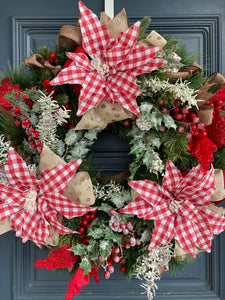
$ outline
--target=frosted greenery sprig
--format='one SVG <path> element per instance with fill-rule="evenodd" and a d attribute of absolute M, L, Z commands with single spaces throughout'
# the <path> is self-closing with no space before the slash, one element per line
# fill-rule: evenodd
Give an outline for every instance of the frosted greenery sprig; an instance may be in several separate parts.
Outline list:
<path fill-rule="evenodd" d="M 58 141 L 57 132 L 57 126 L 60 125 L 65 122 L 69 117 L 68 111 L 61 109 L 60 107 L 55 100 L 52 99 L 52 93 L 49 95 L 47 95 L 41 91 L 39 91 L 40 95 L 40 97 L 37 101 L 40 107 L 41 113 L 38 123 L 36 127 L 39 133 L 39 137 L 43 144 L 45 144 L 51 148 L 51 149 L 55 149 L 57 145 Z"/>
<path fill-rule="evenodd" d="M 10 143 L 7 141 L 6 140 L 4 135 L 0 135 L 0 163 L 2 163 L 6 161 L 8 156 L 8 150 L 10 146 Z"/>
<path fill-rule="evenodd" d="M 148 299 L 152 300 L 155 295 L 156 291 L 158 288 L 157 284 L 155 282 L 156 280 L 160 280 L 160 270 L 165 267 L 167 267 L 170 260 L 171 260 L 172 254 L 172 247 L 171 243 L 166 245 L 162 245 L 150 251 L 147 255 L 142 257 L 137 267 L 134 275 L 140 280 L 144 281 L 145 282 L 140 285 L 146 290 L 142 294 L 147 293 Z"/>
<path fill-rule="evenodd" d="M 56 152 L 59 156 L 63 157 L 64 160 L 68 162 L 79 158 L 84 159 L 89 151 L 91 146 L 93 145 L 94 141 L 97 137 L 97 133 L 101 131 L 101 129 L 96 127 L 96 128 L 91 129 L 87 132 L 83 130 L 79 131 L 77 131 L 74 129 L 70 129 L 67 133 L 64 140 L 59 140 L 57 144 Z"/>
<path fill-rule="evenodd" d="M 174 97 L 178 99 L 185 105 L 189 108 L 193 106 L 197 106 L 197 102 L 201 100 L 196 100 L 196 96 L 192 95 L 198 91 L 188 87 L 189 84 L 191 84 L 187 81 L 181 82 L 181 81 L 174 83 L 173 84 L 169 83 L 169 78 L 168 80 L 164 80 L 162 81 L 156 77 L 152 78 L 149 79 L 145 78 L 144 78 L 140 81 L 139 82 L 140 87 L 142 96 L 148 96 L 150 90 L 153 94 L 161 92 L 168 92 L 174 95 Z"/>

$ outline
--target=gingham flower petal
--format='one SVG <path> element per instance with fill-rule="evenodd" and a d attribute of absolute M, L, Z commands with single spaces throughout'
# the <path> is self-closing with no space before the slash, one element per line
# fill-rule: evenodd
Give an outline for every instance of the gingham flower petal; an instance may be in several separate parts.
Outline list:
<path fill-rule="evenodd" d="M 79 203 L 77 203 L 69 199 L 68 199 L 62 195 L 55 193 L 46 193 L 42 196 L 44 197 L 44 201 L 52 208 L 64 216 L 68 219 L 70 219 L 74 217 L 78 217 L 96 209 L 97 208 L 93 207 L 85 206 Z"/>
<path fill-rule="evenodd" d="M 30 186 L 34 186 L 35 187 L 38 183 L 38 181 L 35 176 L 31 171 L 29 171 L 25 162 L 17 153 L 13 148 L 9 148 L 7 165 L 5 167 L 5 171 L 7 178 L 7 179 L 11 186 L 15 187 L 20 190 L 24 190 L 30 187 Z"/>
<path fill-rule="evenodd" d="M 136 78 L 132 73 L 130 70 L 123 72 L 118 72 L 117 74 L 108 77 L 107 82 L 108 86 L 114 87 L 111 89 L 117 93 L 120 93 L 134 98 L 134 99 L 136 103 L 136 97 L 140 94 L 140 90 L 139 86 L 134 82 L 136 82 Z"/>
<path fill-rule="evenodd" d="M 68 228 L 63 226 L 61 223 L 59 223 L 57 219 L 52 216 L 49 216 L 48 219 L 48 221 L 54 229 L 58 232 L 63 235 L 66 234 L 76 233 L 76 232 Z"/>
<path fill-rule="evenodd" d="M 50 83 L 52 86 L 61 84 L 60 85 L 69 83 L 70 84 L 80 84 L 82 85 L 88 73 L 85 69 L 77 67 L 74 62 L 71 62 L 70 66 L 69 67 L 62 70 L 61 71 Z"/>
<path fill-rule="evenodd" d="M 215 234 L 220 234 L 224 229 L 225 231 L 225 217 L 218 214 L 210 210 L 206 207 L 202 207 L 199 211 L 199 213 L 201 216 L 202 217 L 207 218 L 208 222 L 210 225 L 210 227 L 214 233 Z"/>
<path fill-rule="evenodd" d="M 149 214 L 151 212 L 152 208 L 152 206 L 146 201 L 139 197 L 131 201 L 127 206 L 122 209 L 120 209 L 120 213 L 122 213 L 136 215 L 140 218 L 142 218 L 146 219 L 145 216 Z"/>
<path fill-rule="evenodd" d="M 87 75 L 83 84 L 83 87 L 80 94 L 79 101 L 79 106 L 77 114 L 79 116 L 83 114 L 88 110 L 94 107 L 96 107 L 105 96 L 104 86 L 105 86 L 104 82 L 100 76 L 97 72 L 93 73 L 90 73 Z"/>
<path fill-rule="evenodd" d="M 181 185 L 183 188 L 179 194 L 179 198 L 180 200 L 184 200 L 188 198 L 193 204 L 199 207 L 202 206 L 208 206 L 210 201 L 212 198 L 214 194 L 215 186 L 215 181 L 214 170 L 212 167 L 211 169 L 208 173 L 208 174 L 203 177 L 199 176 L 199 181 L 193 181 L 191 187 L 190 184 L 190 177 L 188 177 L 188 185 L 184 186 L 185 177 L 183 182 Z"/>
<path fill-rule="evenodd" d="M 195 245 L 197 240 L 196 233 L 198 231 L 198 227 L 190 220 L 182 217 L 178 215 L 178 216 L 175 221 L 175 238 L 184 250 L 189 253 L 192 257 L 195 257 L 196 256 Z"/>
<path fill-rule="evenodd" d="M 173 215 L 169 208 L 168 207 L 168 203 L 164 202 L 159 203 L 156 207 L 155 205 L 152 210 L 150 215 L 149 216 L 148 215 L 149 219 L 158 220 L 163 219 L 169 217 Z"/>
<path fill-rule="evenodd" d="M 163 245 L 167 244 L 171 241 L 174 236 L 174 219 L 176 219 L 172 216 L 168 216 L 168 217 L 159 220 L 155 220 L 154 223 L 155 226 L 150 244 L 148 248 L 148 251 L 150 251 L 158 246 L 162 244 Z"/>
<path fill-rule="evenodd" d="M 15 207 L 19 206 L 23 204 L 25 199 L 22 197 L 21 192 L 21 191 L 15 188 L 10 186 L 6 186 L 6 185 L 0 183 L 0 195 L 1 197 L 0 201 L 0 203 L 2 198 L 2 203 L 4 200 L 4 203 L 10 206 L 14 206 Z"/>
<path fill-rule="evenodd" d="M 107 46 L 107 45 L 112 43 L 114 41 L 113 37 L 109 35 L 107 27 L 99 21 L 98 17 L 90 10 L 80 1 L 79 3 L 79 7 L 81 15 L 80 24 L 82 35 L 82 45 L 85 50 L 92 58 L 97 57 L 101 57 L 102 53 Z"/>
<path fill-rule="evenodd" d="M 89 71 L 93 71 L 93 68 L 91 66 L 90 61 L 86 55 L 82 53 L 75 53 L 67 52 L 66 54 L 74 63 L 78 68 L 81 68 L 89 72 Z"/>
<path fill-rule="evenodd" d="M 39 196 L 40 196 L 44 195 L 47 191 L 49 193 L 53 192 L 63 194 L 67 188 L 70 180 L 72 179 L 75 173 L 83 160 L 79 159 L 66 164 L 64 163 L 60 164 L 53 168 L 45 170 L 40 174 L 39 179 L 41 180 L 41 184 L 39 186 Z"/>
<path fill-rule="evenodd" d="M 177 192 L 177 188 L 182 180 L 183 180 L 183 177 L 181 173 L 175 166 L 172 162 L 173 161 L 168 160 L 166 165 L 166 169 L 165 174 L 163 178 L 163 188 L 167 190 L 171 193 L 174 194 Z"/>
<path fill-rule="evenodd" d="M 155 182 L 147 180 L 142 180 L 144 181 L 139 180 L 141 181 L 132 181 L 128 183 L 133 189 L 137 191 L 138 195 L 139 193 L 141 197 L 142 198 L 147 201 L 147 202 L 153 206 L 163 201 L 163 198 L 161 194 L 161 187 Z"/>
<path fill-rule="evenodd" d="M 9 217 L 14 214 L 20 211 L 21 210 L 20 206 L 11 206 L 7 204 L 3 203 L 0 202 L 0 221 L 2 221 L 8 217 Z"/>
<path fill-rule="evenodd" d="M 132 49 L 136 45 L 139 29 L 140 25 L 140 21 L 137 22 L 129 28 L 126 32 L 122 32 L 118 35 L 117 42 L 120 46 L 125 47 L 129 47 L 127 48 Z"/>
<path fill-rule="evenodd" d="M 145 66 L 149 68 L 149 72 L 145 72 L 149 74 L 152 70 L 153 66 L 152 64 L 154 60 L 155 62 L 155 55 L 161 51 L 161 47 L 146 47 L 142 44 L 139 44 L 134 47 L 129 53 L 126 57 L 126 58 L 121 65 L 119 69 L 120 71 L 129 70 L 133 70 L 134 74 L 134 76 L 141 74 L 140 69 L 141 67 Z M 158 64 L 162 63 L 162 65 L 166 63 L 167 63 L 167 61 L 160 59 L 156 63 L 158 69 Z"/>

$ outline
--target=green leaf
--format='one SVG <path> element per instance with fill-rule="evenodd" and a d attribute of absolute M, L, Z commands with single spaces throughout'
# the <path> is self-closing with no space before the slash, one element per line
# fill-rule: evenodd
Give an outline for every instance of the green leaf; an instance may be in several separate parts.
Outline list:
<path fill-rule="evenodd" d="M 105 239 L 116 243 L 120 243 L 120 234 L 117 233 L 113 231 L 109 228 L 107 228 L 103 231 L 105 232 Z"/>
<path fill-rule="evenodd" d="M 92 230 L 88 233 L 88 236 L 93 237 L 95 239 L 99 239 L 104 237 L 104 232 L 103 228 L 96 228 Z"/>
<path fill-rule="evenodd" d="M 152 164 L 153 158 L 153 153 L 151 152 L 146 152 L 143 160 L 143 163 L 146 165 L 147 169 L 151 169 L 150 168 Z"/>
<path fill-rule="evenodd" d="M 92 267 L 90 262 L 87 257 L 83 257 L 85 258 L 82 258 L 80 265 L 80 269 L 81 267 L 84 271 L 84 273 L 82 274 L 86 275 L 90 272 Z"/>
<path fill-rule="evenodd" d="M 112 208 L 112 206 L 111 206 L 106 203 L 102 203 L 100 207 L 98 207 L 98 210 L 105 211 L 103 212 L 109 213 L 109 212 Z"/>
<path fill-rule="evenodd" d="M 87 246 L 85 246 L 81 244 L 77 244 L 73 246 L 70 248 L 70 252 L 71 251 L 76 255 L 82 255 L 86 254 L 87 250 Z"/>
<path fill-rule="evenodd" d="M 165 125 L 168 129 L 172 128 L 176 130 L 176 126 L 177 127 L 175 123 L 173 118 L 169 115 L 165 114 L 164 116 L 163 114 L 163 120 Z"/>
<path fill-rule="evenodd" d="M 139 141 L 134 141 L 132 148 L 131 146 L 130 154 L 141 153 L 139 152 L 145 151 L 145 145 L 143 141 L 141 140 L 137 140 Z"/>
<path fill-rule="evenodd" d="M 150 119 L 153 125 L 158 130 L 162 122 L 164 114 L 158 112 L 154 112 L 150 115 Z"/>
<path fill-rule="evenodd" d="M 107 258 L 107 257 L 111 252 L 111 250 L 112 242 L 111 242 L 108 240 L 102 240 L 99 245 L 100 247 L 100 252 L 99 250 L 101 257 L 102 255 L 103 260 Z"/>

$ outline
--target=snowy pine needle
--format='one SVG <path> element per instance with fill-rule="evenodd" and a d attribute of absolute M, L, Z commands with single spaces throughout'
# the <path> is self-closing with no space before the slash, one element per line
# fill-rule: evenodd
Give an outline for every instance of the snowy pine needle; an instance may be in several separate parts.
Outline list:
<path fill-rule="evenodd" d="M 4 135 L 0 135 L 0 163 L 2 163 L 6 161 L 8 156 L 8 150 L 10 146 L 10 143 L 9 142 L 5 140 L 5 136 Z"/>

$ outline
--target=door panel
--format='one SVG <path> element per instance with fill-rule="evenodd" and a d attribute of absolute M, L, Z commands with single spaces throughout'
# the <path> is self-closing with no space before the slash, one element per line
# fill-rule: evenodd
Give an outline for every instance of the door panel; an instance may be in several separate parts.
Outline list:
<path fill-rule="evenodd" d="M 150 28 L 173 36 L 181 40 L 180 43 L 186 43 L 189 50 L 198 54 L 197 62 L 206 67 L 206 75 L 217 70 L 225 75 L 225 61 L 222 49 L 225 49 L 225 43 L 223 35 L 223 25 L 225 18 L 225 0 L 198 0 L 189 2 L 185 0 L 163 0 L 159 1 L 153 0 L 149 1 L 143 0 L 115 0 L 115 12 L 117 13 L 125 6 L 131 24 L 146 15 L 150 15 L 152 19 Z M 59 28 L 64 24 L 75 24 L 78 11 L 77 5 L 78 1 L 67 0 L 64 6 L 60 0 L 39 1 L 29 0 L 18 1 L 10 0 L 1 7 L 0 14 L 0 36 L 1 46 L 0 65 L 1 69 L 9 57 L 13 63 L 20 63 L 25 57 L 30 55 L 30 49 L 44 45 L 54 46 L 57 39 Z M 59 274 L 44 270 L 39 270 L 34 267 L 34 262 L 46 256 L 45 252 L 38 249 L 31 243 L 22 244 L 21 240 L 15 238 L 13 233 L 8 233 L 0 237 L 0 300 L 63 300 L 70 276 Z M 204 254 L 198 257 L 197 261 L 184 272 L 175 277 L 169 274 L 164 274 L 159 284 L 156 300 L 173 299 L 225 299 L 225 233 L 215 239 L 213 245 L 213 255 Z M 104 280 L 101 273 L 101 283 L 97 284 L 92 281 L 90 285 L 84 288 L 79 296 L 74 297 L 74 299 L 91 300 L 100 299 L 104 300 L 111 299 L 147 299 L 146 295 L 140 295 L 142 290 L 137 279 L 127 283 L 121 274 L 117 272 L 108 280 Z M 106 173 L 117 173 L 124 168 L 127 162 L 128 145 L 117 138 L 103 135 L 94 145 L 93 151 L 97 168 Z M 104 0 L 87 0 L 83 2 L 97 14 L 104 9 Z"/>

